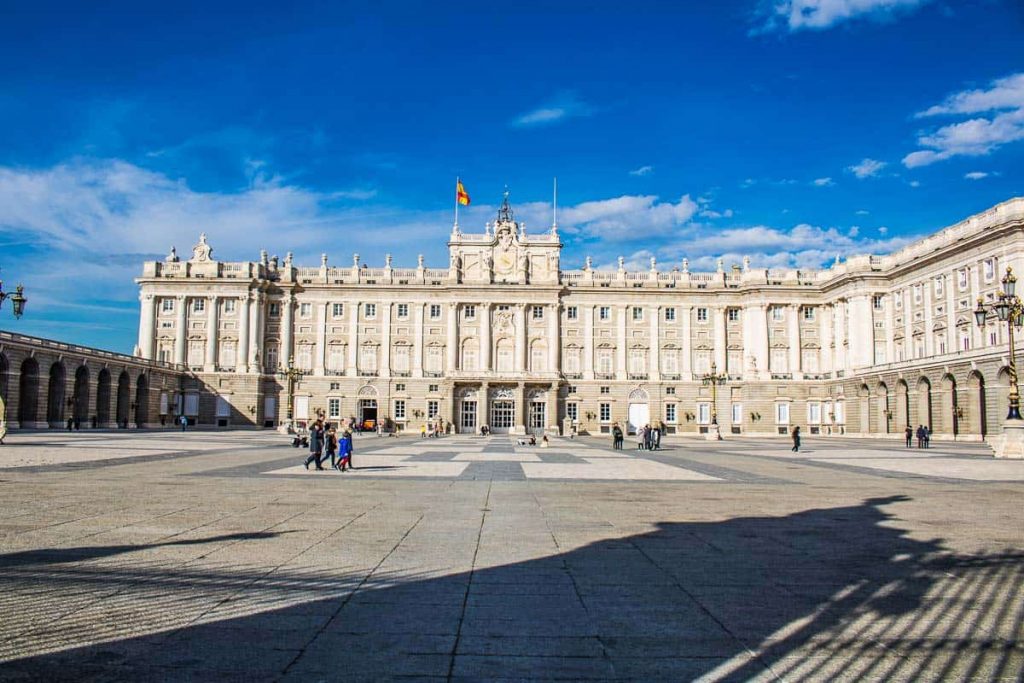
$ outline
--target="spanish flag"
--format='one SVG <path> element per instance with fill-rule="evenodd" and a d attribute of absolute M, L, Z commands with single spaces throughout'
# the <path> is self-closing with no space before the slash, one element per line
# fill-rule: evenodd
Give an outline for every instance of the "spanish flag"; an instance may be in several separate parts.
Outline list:
<path fill-rule="evenodd" d="M 457 186 L 456 190 L 457 198 L 457 203 L 464 206 L 468 206 L 470 203 L 470 197 L 460 180 L 457 180 Z"/>

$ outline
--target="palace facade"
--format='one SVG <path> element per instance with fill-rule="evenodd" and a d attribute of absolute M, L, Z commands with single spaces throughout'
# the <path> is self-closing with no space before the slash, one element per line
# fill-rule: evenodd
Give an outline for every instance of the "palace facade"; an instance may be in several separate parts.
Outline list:
<path fill-rule="evenodd" d="M 972 314 L 978 300 L 993 301 L 1006 268 L 1024 266 L 1024 198 L 1012 199 L 887 255 L 854 256 L 821 270 L 769 269 L 719 262 L 716 272 L 691 272 L 686 260 L 666 268 L 652 261 L 647 271 L 610 270 L 562 270 L 558 226 L 528 235 L 505 199 L 495 221 L 479 233 L 451 232 L 447 268 L 395 267 L 387 255 L 383 267 L 369 267 L 355 254 L 350 265 L 297 266 L 290 255 L 249 262 L 217 262 L 204 234 L 185 261 L 172 252 L 165 261 L 147 262 L 138 281 L 142 303 L 137 356 L 182 368 L 193 381 L 161 404 L 170 413 L 183 412 L 199 424 L 279 426 L 287 420 L 288 382 L 282 373 L 290 361 L 299 372 L 294 384 L 294 418 L 301 422 L 323 412 L 331 419 L 379 420 L 402 429 L 420 429 L 424 423 L 450 422 L 458 432 L 477 432 L 485 424 L 494 432 L 606 432 L 615 421 L 631 428 L 659 420 L 670 433 L 701 433 L 716 421 L 723 434 L 784 434 L 797 424 L 810 434 L 883 434 L 926 423 L 938 438 L 979 438 L 998 431 L 1006 411 L 1009 364 L 1006 326 L 993 319 L 978 327 Z"/>

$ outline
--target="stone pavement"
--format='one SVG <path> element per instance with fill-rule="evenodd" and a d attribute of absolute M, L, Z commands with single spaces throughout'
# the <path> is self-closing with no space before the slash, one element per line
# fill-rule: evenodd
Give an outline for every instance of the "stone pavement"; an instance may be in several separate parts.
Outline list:
<path fill-rule="evenodd" d="M 978 445 L 938 444 L 928 451 L 906 450 L 896 441 L 806 439 L 803 453 L 791 454 L 786 440 L 671 441 L 659 452 L 612 451 L 602 439 L 554 440 L 548 449 L 521 447 L 507 437 L 358 438 L 355 473 L 305 472 L 299 452 L 279 436 L 258 431 L 13 435 L 0 450 L 0 680 L 476 681 L 481 680 L 1020 680 L 1024 673 L 1024 527 L 1021 523 L 1024 462 L 995 461 Z"/>

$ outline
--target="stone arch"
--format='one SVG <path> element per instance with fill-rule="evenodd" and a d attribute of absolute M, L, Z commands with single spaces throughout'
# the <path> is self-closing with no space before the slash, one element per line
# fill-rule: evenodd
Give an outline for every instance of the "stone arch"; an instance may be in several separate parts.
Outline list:
<path fill-rule="evenodd" d="M 73 395 L 72 414 L 77 426 L 88 421 L 90 385 L 90 374 L 87 366 L 83 364 L 76 369 L 75 375 Z"/>
<path fill-rule="evenodd" d="M 645 389 L 641 388 L 637 388 L 632 390 L 628 396 L 628 401 L 640 403 L 649 401 L 649 394 Z"/>
<path fill-rule="evenodd" d="M 891 412 L 890 400 L 888 386 L 884 381 L 880 381 L 876 386 L 875 391 L 876 409 L 875 413 L 876 419 L 876 427 L 874 431 L 881 433 L 888 433 L 892 431 L 892 427 L 890 418 Z"/>
<path fill-rule="evenodd" d="M 529 351 L 529 370 L 532 372 L 544 372 L 548 370 L 547 356 L 548 350 L 546 342 L 541 339 L 536 339 L 530 342 Z"/>
<path fill-rule="evenodd" d="M 911 408 L 909 398 L 909 388 L 907 383 L 904 379 L 899 379 L 896 384 L 896 402 L 894 414 L 895 430 L 900 431 L 911 425 Z"/>
<path fill-rule="evenodd" d="M 144 374 L 140 374 L 136 382 L 135 403 L 135 422 L 137 427 L 142 428 L 149 422 L 149 385 L 147 376 Z"/>
<path fill-rule="evenodd" d="M 858 432 L 864 434 L 870 433 L 870 414 L 871 392 L 866 382 L 858 387 L 858 396 L 857 403 L 858 413 L 857 417 L 858 421 Z"/>
<path fill-rule="evenodd" d="M 111 375 L 109 369 L 103 367 L 98 374 L 97 380 L 96 401 L 96 416 L 98 426 L 105 427 L 109 424 L 110 420 L 111 394 Z"/>
<path fill-rule="evenodd" d="M 994 396 L 996 409 L 995 414 L 996 419 L 1001 422 L 1008 415 L 1009 409 L 1009 404 L 1010 370 L 1008 366 L 1002 366 L 997 373 L 994 389 Z"/>
<path fill-rule="evenodd" d="M 926 377 L 922 377 L 918 380 L 917 387 L 917 423 L 926 427 L 932 430 L 932 390 L 931 383 Z"/>
<path fill-rule="evenodd" d="M 39 365 L 36 359 L 31 356 L 23 360 L 21 364 L 19 382 L 19 397 L 18 414 L 19 426 L 23 428 L 33 427 L 38 420 L 39 398 Z"/>
<path fill-rule="evenodd" d="M 504 336 L 499 338 L 495 341 L 494 356 L 494 365 L 496 370 L 500 372 L 511 372 L 515 370 L 514 343 L 514 339 Z"/>
<path fill-rule="evenodd" d="M 119 428 L 127 428 L 130 412 L 130 378 L 126 370 L 122 370 L 119 376 L 118 381 L 116 404 L 116 417 Z"/>
<path fill-rule="evenodd" d="M 66 371 L 62 361 L 58 360 L 51 364 L 49 374 L 49 379 L 47 397 L 47 421 L 52 429 L 62 427 L 65 412 L 66 378 Z"/>
<path fill-rule="evenodd" d="M 469 337 L 462 341 L 459 356 L 459 367 L 463 370 L 475 370 L 479 369 L 480 358 L 479 355 L 479 340 L 474 337 Z M 467 363 L 467 358 L 473 358 L 473 363 Z"/>
<path fill-rule="evenodd" d="M 368 385 L 361 386 L 358 390 L 356 395 L 360 398 L 378 398 L 378 392 L 377 388 L 372 385 Z"/>
<path fill-rule="evenodd" d="M 8 399 L 9 363 L 5 354 L 0 353 L 0 397 L 4 402 L 5 406 Z M 0 419 L 4 419 L 1 415 Z"/>
<path fill-rule="evenodd" d="M 967 398 L 964 413 L 964 420 L 961 424 L 962 431 L 979 436 L 984 439 L 987 434 L 987 421 L 985 387 L 984 377 L 979 370 L 973 370 L 967 377 Z"/>
<path fill-rule="evenodd" d="M 939 388 L 937 426 L 938 431 L 955 437 L 959 432 L 959 419 L 957 415 L 958 400 L 957 393 L 957 383 L 954 377 L 947 373 L 940 380 Z"/>

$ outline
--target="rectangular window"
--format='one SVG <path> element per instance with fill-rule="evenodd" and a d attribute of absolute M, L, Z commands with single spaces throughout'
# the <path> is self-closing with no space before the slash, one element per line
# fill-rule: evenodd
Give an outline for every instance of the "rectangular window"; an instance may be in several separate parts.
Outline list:
<path fill-rule="evenodd" d="M 728 309 L 727 313 L 727 317 L 728 321 L 733 322 L 737 322 L 739 319 L 739 309 L 731 308 L 733 309 Z"/>
<path fill-rule="evenodd" d="M 711 421 L 711 408 L 710 403 L 697 403 L 697 412 L 698 424 L 703 425 L 708 425 Z"/>
<path fill-rule="evenodd" d="M 771 317 L 772 321 L 776 322 L 780 322 L 784 321 L 785 317 L 785 309 L 780 306 L 775 306 L 771 308 Z"/>
<path fill-rule="evenodd" d="M 957 275 L 958 289 L 962 291 L 968 289 L 968 270 L 965 268 L 957 271 Z"/>
<path fill-rule="evenodd" d="M 206 300 L 197 298 L 193 300 L 193 312 L 198 313 L 204 312 L 205 308 Z"/>
<path fill-rule="evenodd" d="M 475 319 L 475 305 L 464 305 L 464 316 L 466 320 L 471 320 Z"/>
<path fill-rule="evenodd" d="M 676 319 L 676 309 L 673 307 L 667 307 L 665 310 L 665 322 L 674 322 Z"/>
<path fill-rule="evenodd" d="M 665 422 L 672 424 L 676 423 L 677 419 L 677 407 L 675 403 L 670 403 L 665 405 Z"/>
<path fill-rule="evenodd" d="M 777 425 L 789 425 L 790 417 L 789 411 L 790 405 L 788 402 L 780 402 L 775 404 L 775 416 Z"/>
<path fill-rule="evenodd" d="M 812 307 L 803 307 L 803 319 L 806 321 L 811 322 L 815 320 L 815 309 Z"/>
<path fill-rule="evenodd" d="M 403 399 L 396 399 L 394 402 L 394 409 L 393 413 L 396 420 L 402 420 L 406 419 L 406 401 Z"/>
<path fill-rule="evenodd" d="M 579 403 L 566 403 L 566 414 L 572 423 L 578 422 L 578 415 Z"/>
<path fill-rule="evenodd" d="M 427 404 L 427 419 L 435 419 L 438 417 L 439 413 L 440 402 L 436 400 L 428 400 L 426 406 Z"/>
<path fill-rule="evenodd" d="M 437 384 L 430 384 L 428 387 L 428 392 L 433 393 L 437 393 L 439 390 L 439 385 Z"/>
<path fill-rule="evenodd" d="M 328 417 L 336 419 L 341 417 L 341 402 L 340 398 L 328 398 Z"/>
<path fill-rule="evenodd" d="M 404 319 L 408 318 L 409 311 L 408 304 L 397 304 L 396 311 L 397 318 Z"/>
<path fill-rule="evenodd" d="M 674 387 L 666 387 L 665 391 L 666 395 L 675 395 L 676 393 L 676 388 Z"/>
<path fill-rule="evenodd" d="M 983 266 L 984 278 L 987 282 L 992 280 L 995 278 L 996 266 L 995 259 L 989 258 L 984 261 Z"/>
<path fill-rule="evenodd" d="M 611 316 L 610 315 L 611 309 L 607 306 L 600 306 L 599 309 L 599 321 L 609 321 Z"/>
<path fill-rule="evenodd" d="M 237 302 L 235 299 L 228 299 L 223 302 L 223 310 L 225 314 L 234 314 L 236 310 L 236 306 Z M 271 304 L 272 307 L 275 304 Z"/>
<path fill-rule="evenodd" d="M 923 299 L 923 289 L 921 285 L 914 285 L 912 289 L 913 303 L 917 304 L 921 303 Z"/>
<path fill-rule="evenodd" d="M 903 297 L 902 292 L 897 292 L 893 294 L 894 309 L 901 310 L 903 305 Z"/>
<path fill-rule="evenodd" d="M 610 387 L 606 386 L 602 386 L 601 385 L 599 394 L 605 395 L 610 394 Z"/>
<path fill-rule="evenodd" d="M 611 419 L 611 403 L 599 403 L 599 417 L 601 422 L 609 422 Z"/>
<path fill-rule="evenodd" d="M 440 319 L 441 315 L 441 306 L 438 304 L 431 304 L 429 310 L 430 318 L 434 320 Z"/>
<path fill-rule="evenodd" d="M 341 385 L 340 382 L 332 382 L 328 385 L 331 391 L 336 391 L 340 390 Z"/>
<path fill-rule="evenodd" d="M 880 295 L 874 295 L 872 298 L 872 305 L 875 310 L 882 310 L 883 306 L 883 297 Z"/>
<path fill-rule="evenodd" d="M 300 317 L 307 318 L 311 317 L 312 311 L 312 303 L 301 303 L 299 309 Z"/>
<path fill-rule="evenodd" d="M 597 372 L 606 375 L 612 374 L 614 365 L 613 362 L 612 349 L 608 348 L 599 348 L 597 357 L 598 363 L 598 367 Z"/>
<path fill-rule="evenodd" d="M 743 412 L 741 403 L 732 403 L 731 406 L 731 422 L 736 425 L 741 424 L 743 420 Z"/>
<path fill-rule="evenodd" d="M 535 320 L 542 320 L 543 318 L 544 310 L 543 306 L 532 306 L 532 318 Z"/>
<path fill-rule="evenodd" d="M 403 383 L 396 383 L 395 388 L 396 392 L 404 392 L 406 389 L 406 385 Z"/>
<path fill-rule="evenodd" d="M 807 407 L 808 423 L 816 425 L 821 423 L 821 404 L 818 402 L 808 402 Z"/>
<path fill-rule="evenodd" d="M 632 307 L 632 320 L 635 322 L 643 320 L 643 309 L 640 307 Z"/>
<path fill-rule="evenodd" d="M 367 319 L 374 319 L 376 316 L 376 304 L 372 303 L 364 304 L 364 317 Z"/>
<path fill-rule="evenodd" d="M 943 295 L 944 288 L 943 277 L 939 277 L 934 279 L 934 291 L 937 297 Z"/>
<path fill-rule="evenodd" d="M 697 309 L 696 313 L 698 322 L 707 322 L 708 318 L 708 309 L 702 307 Z"/>
<path fill-rule="evenodd" d="M 275 317 L 279 316 L 280 306 L 279 302 L 271 302 L 268 308 L 268 312 L 270 317 Z M 234 309 L 234 305 L 232 305 L 231 310 L 233 313 Z"/>
<path fill-rule="evenodd" d="M 567 320 L 574 321 L 578 319 L 578 308 L 575 306 L 569 306 L 566 310 L 566 314 Z"/>
<path fill-rule="evenodd" d="M 332 317 L 338 318 L 343 316 L 344 312 L 344 305 L 340 303 L 333 303 L 332 306 Z"/>
<path fill-rule="evenodd" d="M 163 298 L 161 301 L 161 311 L 165 313 L 169 313 L 174 311 L 174 299 L 170 298 Z"/>

